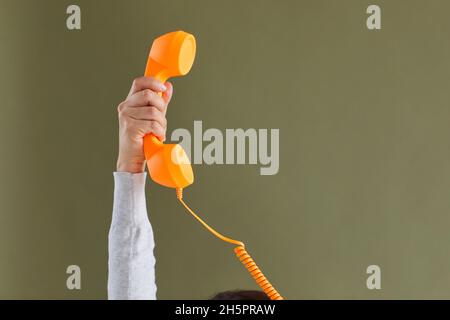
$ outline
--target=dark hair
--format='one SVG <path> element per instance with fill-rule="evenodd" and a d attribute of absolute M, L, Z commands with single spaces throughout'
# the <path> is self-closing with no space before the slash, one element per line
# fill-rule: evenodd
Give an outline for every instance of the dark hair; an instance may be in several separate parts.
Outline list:
<path fill-rule="evenodd" d="M 255 290 L 229 290 L 231 291 L 226 291 L 218 293 L 211 297 L 210 300 L 270 300 L 269 298 L 264 292 Z"/>

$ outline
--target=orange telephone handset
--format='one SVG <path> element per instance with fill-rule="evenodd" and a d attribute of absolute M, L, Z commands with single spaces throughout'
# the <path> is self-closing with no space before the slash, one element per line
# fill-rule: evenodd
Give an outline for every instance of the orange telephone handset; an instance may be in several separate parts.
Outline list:
<path fill-rule="evenodd" d="M 154 181 L 164 186 L 176 189 L 177 198 L 186 209 L 208 230 L 223 241 L 237 245 L 234 250 L 237 257 L 246 268 L 257 283 L 271 300 L 283 300 L 282 296 L 273 287 L 247 252 L 243 242 L 225 237 L 213 229 L 189 208 L 183 199 L 183 189 L 193 183 L 194 179 L 193 171 L 187 155 L 184 149 L 179 144 L 165 144 L 152 134 L 150 134 L 144 137 L 144 151 L 148 169 L 151 177 Z M 194 62 L 196 49 L 196 42 L 194 36 L 183 31 L 175 31 L 161 36 L 154 40 L 150 52 L 145 72 L 145 76 L 152 76 L 164 83 L 171 77 L 186 75 L 190 70 Z"/>
<path fill-rule="evenodd" d="M 194 61 L 196 49 L 196 44 L 194 36 L 183 31 L 176 31 L 161 36 L 154 40 L 149 55 L 144 76 L 151 76 L 164 83 L 171 77 L 180 76 L 187 74 L 191 68 Z M 194 178 L 192 169 L 187 156 L 183 148 L 177 144 L 163 144 L 154 134 L 150 134 L 144 137 L 144 152 L 149 172 L 152 179 L 163 186 L 175 188 L 183 188 L 193 183 Z"/>

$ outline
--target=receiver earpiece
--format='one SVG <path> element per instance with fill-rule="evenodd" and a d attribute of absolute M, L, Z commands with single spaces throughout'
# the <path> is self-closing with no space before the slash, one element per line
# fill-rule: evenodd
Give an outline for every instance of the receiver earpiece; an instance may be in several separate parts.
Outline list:
<path fill-rule="evenodd" d="M 196 43 L 194 36 L 183 31 L 175 31 L 159 37 L 153 42 L 148 59 L 145 72 L 145 76 L 152 76 L 163 83 L 172 77 L 186 75 L 190 70 L 195 59 Z M 188 157 L 184 149 L 179 144 L 163 144 L 154 134 L 150 134 L 144 137 L 144 152 L 149 172 L 152 180 L 166 187 L 179 188 L 184 188 L 193 183 L 194 179 L 193 171 Z"/>

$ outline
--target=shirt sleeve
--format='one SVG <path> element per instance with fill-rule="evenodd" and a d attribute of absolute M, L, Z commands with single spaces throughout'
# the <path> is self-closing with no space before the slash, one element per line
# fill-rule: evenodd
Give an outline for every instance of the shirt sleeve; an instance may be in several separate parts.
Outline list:
<path fill-rule="evenodd" d="M 108 268 L 108 299 L 113 300 L 156 300 L 155 270 L 154 243 L 153 231 L 147 215 L 145 192 L 146 173 L 140 173 L 134 174 L 122 172 L 114 172 L 114 198 L 112 220 L 109 232 L 108 249 L 109 253 Z"/>

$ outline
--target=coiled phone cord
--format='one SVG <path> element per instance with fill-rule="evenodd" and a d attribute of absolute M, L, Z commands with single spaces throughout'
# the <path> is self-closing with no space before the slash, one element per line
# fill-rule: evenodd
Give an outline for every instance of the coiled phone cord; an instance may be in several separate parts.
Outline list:
<path fill-rule="evenodd" d="M 205 222 L 196 214 L 191 210 L 183 200 L 183 188 L 176 188 L 176 192 L 177 198 L 190 214 L 196 218 L 205 228 L 217 237 L 222 240 L 229 243 L 237 245 L 234 250 L 237 257 L 245 267 L 259 286 L 260 286 L 267 296 L 272 300 L 283 300 L 283 298 L 271 284 L 264 275 L 251 257 L 245 249 L 245 246 L 243 242 L 237 240 L 231 239 L 222 235 L 215 230 L 211 227 Z"/>

